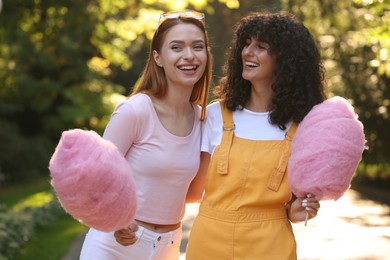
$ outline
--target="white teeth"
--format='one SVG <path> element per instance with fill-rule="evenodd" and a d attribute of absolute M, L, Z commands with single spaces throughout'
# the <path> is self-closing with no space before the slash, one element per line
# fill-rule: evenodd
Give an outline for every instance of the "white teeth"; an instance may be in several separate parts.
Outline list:
<path fill-rule="evenodd" d="M 184 70 L 195 70 L 197 66 L 179 66 L 179 69 Z"/>
<path fill-rule="evenodd" d="M 258 64 L 250 62 L 245 62 L 245 65 L 248 66 L 253 67 L 257 67 L 258 65 Z"/>

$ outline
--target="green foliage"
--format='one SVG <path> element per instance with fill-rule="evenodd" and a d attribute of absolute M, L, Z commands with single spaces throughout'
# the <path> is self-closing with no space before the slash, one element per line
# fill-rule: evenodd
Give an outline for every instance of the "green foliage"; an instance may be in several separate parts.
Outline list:
<path fill-rule="evenodd" d="M 57 202 L 53 202 L 54 211 L 60 211 L 56 219 L 57 213 L 53 214 L 53 212 L 46 207 L 50 200 L 54 199 L 51 194 L 52 189 L 47 179 L 42 179 L 35 181 L 21 184 L 11 185 L 0 188 L 0 200 L 3 205 L 0 205 L 0 222 L 6 225 L 11 221 L 14 223 L 4 232 L 4 228 L 0 228 L 0 243 L 0 247 L 5 248 L 9 251 L 16 252 L 11 258 L 7 253 L 7 258 L 24 260 L 33 260 L 37 259 L 44 260 L 60 259 L 66 254 L 74 240 L 82 233 L 86 231 L 87 227 L 81 224 L 68 214 L 64 214 L 63 210 L 59 206 Z M 41 224 L 35 226 L 30 232 L 27 241 L 18 243 L 12 242 L 8 245 L 2 244 L 3 235 L 7 236 L 6 241 L 14 241 L 16 237 L 20 237 L 18 233 L 21 229 L 11 230 L 15 225 L 23 225 L 21 217 L 16 209 L 22 212 L 24 217 L 26 214 L 22 208 L 30 205 L 30 211 L 38 211 L 44 215 L 42 219 L 37 213 L 28 213 L 32 219 L 40 218 L 37 222 Z M 2 254 L 0 249 L 0 259 L 5 259 L 6 257 Z M 48 215 L 53 217 L 48 220 Z M 10 237 L 11 233 L 14 237 Z"/>
<path fill-rule="evenodd" d="M 43 227 L 38 228 L 35 235 L 20 250 L 13 258 L 15 260 L 48 260 L 61 259 L 69 250 L 75 239 L 76 239 L 83 233 L 87 231 L 87 227 L 78 222 L 69 215 L 63 215 L 53 222 Z"/>
<path fill-rule="evenodd" d="M 38 192 L 47 191 L 53 190 L 48 180 L 46 179 L 38 179 L 33 181 L 27 182 L 19 182 L 18 184 L 10 185 L 5 186 L 0 188 L 0 198 L 1 204 L 3 204 L 7 207 L 12 207 L 17 204 L 23 199 L 33 195 Z"/>
<path fill-rule="evenodd" d="M 29 138 L 22 135 L 16 125 L 0 119 L 0 142 L 1 147 L 0 164 L 0 180 L 6 180 L 8 184 L 36 178 L 44 173 L 47 173 L 47 162 L 50 158 L 50 154 L 53 145 L 49 141 L 49 140 L 41 135 L 34 136 Z M 14 174 L 16 172 L 19 174 Z"/>
<path fill-rule="evenodd" d="M 237 7 L 238 1 L 210 1 L 214 6 L 208 8 L 208 1 L 189 0 L 185 1 L 163 1 L 145 0 L 141 1 L 113 0 L 84 1 L 72 0 L 61 1 L 45 0 L 14 0 L 5 2 L 0 17 L 0 122 L 0 182 L 12 182 L 34 178 L 38 175 L 46 175 L 48 162 L 62 131 L 74 128 L 92 129 L 101 134 L 118 100 L 118 95 L 127 95 L 141 74 L 149 47 L 149 43 L 157 24 L 159 15 L 164 10 L 189 8 L 206 9 L 211 13 L 215 10 L 219 12 Z"/>
<path fill-rule="evenodd" d="M 0 259 L 13 259 L 13 256 L 19 251 L 22 246 L 34 236 L 37 228 L 41 227 L 53 222 L 57 217 L 65 213 L 54 196 L 53 192 L 40 192 L 29 197 L 18 204 L 16 204 L 11 210 L 1 205 L 0 214 Z"/>
<path fill-rule="evenodd" d="M 318 40 L 328 73 L 330 92 L 334 95 L 341 95 L 351 100 L 364 126 L 369 149 L 365 151 L 363 159 L 367 164 L 389 163 L 388 159 L 390 139 L 390 122 L 389 118 L 390 108 L 390 61 L 389 57 L 390 51 L 390 33 L 389 29 L 390 13 L 388 2 L 376 0 L 372 1 L 356 0 L 334 1 L 327 1 L 315 0 L 311 1 L 295 0 L 283 0 L 284 8 L 296 14 L 310 29 Z"/>
<path fill-rule="evenodd" d="M 105 75 L 89 67 L 89 61 L 95 56 L 100 57 L 99 50 L 91 43 L 95 29 L 98 25 L 96 15 L 92 10 L 90 2 L 78 1 L 30 1 L 9 1 L 5 3 L 3 12 L 0 16 L 0 36 L 0 115 L 1 119 L 0 140 L 1 153 L 0 158 L 0 177 L 7 182 L 12 182 L 17 180 L 34 178 L 38 175 L 47 174 L 47 165 L 55 144 L 58 140 L 62 131 L 73 128 L 84 128 L 93 129 L 101 133 L 103 128 L 107 121 L 107 117 L 112 111 L 115 104 L 105 101 L 115 93 L 124 93 L 124 88 L 110 81 L 110 75 Z"/>
<path fill-rule="evenodd" d="M 34 178 L 38 175 L 47 175 L 48 162 L 62 131 L 74 128 L 92 129 L 101 134 L 118 100 L 118 95 L 128 95 L 141 74 L 149 49 L 149 43 L 162 11 L 190 8 L 205 12 L 214 60 L 215 83 L 222 74 L 222 67 L 234 24 L 244 15 L 252 11 L 283 9 L 295 13 L 310 28 L 320 45 L 328 72 L 331 93 L 349 98 L 353 103 L 365 128 L 370 149 L 365 152 L 364 159 L 368 164 L 386 162 L 390 142 L 389 121 L 390 92 L 389 85 L 389 62 L 390 42 L 388 1 L 378 1 L 348 0 L 344 1 L 264 0 L 211 0 L 207 1 L 191 0 L 182 1 L 132 0 L 63 1 L 43 0 L 14 0 L 5 2 L 0 18 L 0 182 L 12 182 L 22 179 Z"/>

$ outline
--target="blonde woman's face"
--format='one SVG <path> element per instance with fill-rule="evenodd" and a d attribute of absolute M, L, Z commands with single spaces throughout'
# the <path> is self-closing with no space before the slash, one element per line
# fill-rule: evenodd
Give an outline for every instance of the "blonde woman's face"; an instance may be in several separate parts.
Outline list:
<path fill-rule="evenodd" d="M 167 33 L 159 53 L 155 50 L 153 54 L 155 61 L 158 66 L 163 67 L 168 83 L 168 87 L 173 86 L 180 86 L 192 89 L 194 85 L 202 76 L 204 74 L 207 62 L 207 52 L 204 32 L 193 24 L 180 23 L 171 28 Z"/>

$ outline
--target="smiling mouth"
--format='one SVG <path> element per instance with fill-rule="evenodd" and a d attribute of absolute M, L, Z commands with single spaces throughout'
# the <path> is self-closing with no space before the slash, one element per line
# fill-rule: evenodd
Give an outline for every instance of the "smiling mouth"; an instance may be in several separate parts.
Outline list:
<path fill-rule="evenodd" d="M 179 69 L 183 71 L 193 71 L 198 70 L 196 69 L 200 66 L 190 65 L 192 66 L 188 65 L 187 65 L 185 66 L 178 66 Z"/>
<path fill-rule="evenodd" d="M 250 62 L 245 62 L 245 66 L 253 68 L 260 66 L 256 63 Z"/>

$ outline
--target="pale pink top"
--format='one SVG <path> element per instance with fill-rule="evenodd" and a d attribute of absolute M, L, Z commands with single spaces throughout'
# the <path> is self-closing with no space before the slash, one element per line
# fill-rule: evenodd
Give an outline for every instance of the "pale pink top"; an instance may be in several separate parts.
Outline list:
<path fill-rule="evenodd" d="M 185 213 L 185 199 L 188 188 L 198 169 L 200 158 L 201 125 L 200 120 L 200 107 L 194 105 L 195 119 L 192 131 L 189 135 L 184 137 L 176 136 L 167 131 L 161 123 L 157 115 L 150 97 L 145 94 L 136 94 L 120 104 L 115 110 L 105 130 L 103 138 L 109 140 L 115 144 L 124 155 L 132 169 L 137 189 L 138 206 L 135 217 L 138 220 L 158 224 L 174 224 L 180 222 Z"/>

